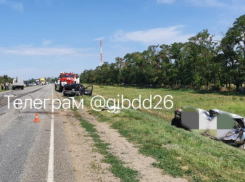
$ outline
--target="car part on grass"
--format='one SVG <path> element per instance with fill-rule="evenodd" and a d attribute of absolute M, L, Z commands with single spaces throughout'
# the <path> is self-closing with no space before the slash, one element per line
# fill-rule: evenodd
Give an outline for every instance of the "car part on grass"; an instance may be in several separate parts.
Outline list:
<path fill-rule="evenodd" d="M 179 128 L 183 128 L 183 126 L 181 124 L 181 110 L 182 109 L 178 108 L 174 111 L 175 115 L 174 118 L 172 120 L 171 125 L 173 125 Z"/>
<path fill-rule="evenodd" d="M 245 121 L 244 117 L 231 113 L 216 109 L 211 109 L 208 111 L 201 109 L 188 106 L 181 109 L 175 109 L 175 116 L 173 119 L 171 124 L 174 126 L 203 134 L 208 132 L 211 137 L 210 138 L 216 139 L 232 145 L 239 146 L 244 145 L 245 137 Z"/>
<path fill-rule="evenodd" d="M 85 87 L 84 95 L 88 95 L 91 96 L 93 91 L 93 85 L 88 85 L 90 86 Z M 90 89 L 89 90 L 89 88 L 90 88 Z"/>

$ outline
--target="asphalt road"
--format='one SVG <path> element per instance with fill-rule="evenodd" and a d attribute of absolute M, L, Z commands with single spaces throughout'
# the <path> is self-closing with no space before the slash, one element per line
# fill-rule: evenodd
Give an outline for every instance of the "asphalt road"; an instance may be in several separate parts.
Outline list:
<path fill-rule="evenodd" d="M 26 99 L 40 99 L 42 100 L 55 98 L 55 93 L 53 85 L 48 85 L 44 86 L 38 86 L 27 88 L 23 90 L 19 90 L 3 92 L 0 93 L 0 182 L 15 182 L 19 181 L 28 182 L 40 182 L 45 181 L 50 182 L 54 181 L 59 182 L 70 182 L 75 181 L 72 164 L 70 158 L 65 134 L 63 128 L 63 120 L 59 113 L 63 111 L 57 111 L 52 114 L 51 107 L 51 102 L 47 103 L 46 109 L 43 108 L 38 110 L 33 107 L 31 109 L 29 104 L 27 108 L 18 110 L 13 107 L 13 103 L 10 104 L 10 108 L 8 108 L 8 103 L 6 95 L 12 95 L 15 97 L 10 99 L 12 103 L 14 99 L 21 99 L 23 102 Z M 40 123 L 34 123 L 35 113 L 39 113 Z"/>

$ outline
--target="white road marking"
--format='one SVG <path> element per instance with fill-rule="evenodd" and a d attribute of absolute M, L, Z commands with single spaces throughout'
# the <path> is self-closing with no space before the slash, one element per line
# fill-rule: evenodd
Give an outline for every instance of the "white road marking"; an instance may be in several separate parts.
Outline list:
<path fill-rule="evenodd" d="M 49 158 L 48 174 L 48 178 L 47 182 L 54 182 L 54 116 L 53 113 L 51 117 L 51 123 L 50 138 L 50 143 Z M 52 88 L 52 100 L 53 98 L 53 86 Z M 52 113 L 55 112 L 52 109 Z"/>
<path fill-rule="evenodd" d="M 13 95 L 4 95 L 4 97 L 16 97 Z"/>

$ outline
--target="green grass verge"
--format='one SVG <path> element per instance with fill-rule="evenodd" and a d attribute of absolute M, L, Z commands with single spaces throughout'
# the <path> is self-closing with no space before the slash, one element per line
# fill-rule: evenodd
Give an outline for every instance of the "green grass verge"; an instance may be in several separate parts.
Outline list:
<path fill-rule="evenodd" d="M 183 177 L 193 181 L 233 182 L 240 181 L 244 181 L 245 161 L 245 152 L 234 147 L 232 147 L 221 142 L 215 141 L 197 134 L 180 129 L 171 126 L 168 118 L 173 118 L 173 111 L 139 110 L 123 110 L 118 114 L 111 114 L 105 111 L 101 112 L 89 111 L 96 116 L 99 121 L 111 123 L 113 128 L 118 129 L 119 133 L 140 148 L 140 153 L 155 158 L 157 162 L 155 166 L 162 169 L 164 174 L 169 174 L 175 177 Z M 215 94 L 200 94 L 181 91 L 172 91 L 161 89 L 145 89 L 129 88 L 103 87 L 95 87 L 95 93 L 103 96 L 107 98 L 115 98 L 119 94 L 125 94 L 127 98 L 133 99 L 137 95 L 141 94 L 143 98 L 150 94 L 159 94 L 163 96 L 169 94 L 174 95 L 174 103 L 178 103 L 179 106 L 186 105 L 191 105 L 202 108 L 216 108 L 243 115 L 243 97 L 226 96 L 222 96 Z M 89 109 L 90 97 L 84 96 L 82 97 L 85 101 L 85 104 Z"/>
<path fill-rule="evenodd" d="M 100 137 L 97 133 L 97 131 L 94 126 L 94 125 L 85 120 L 81 117 L 77 111 L 78 110 L 72 110 L 75 112 L 75 116 L 80 120 L 81 124 L 81 125 L 89 134 L 92 138 L 95 144 L 94 145 L 99 153 L 103 155 L 104 157 L 102 161 L 103 162 L 110 164 L 111 166 L 109 169 L 111 172 L 123 182 L 138 182 L 139 180 L 138 176 L 138 172 L 128 167 L 125 167 L 123 162 L 120 160 L 114 155 L 109 152 L 109 148 L 107 147 L 111 144 L 103 142 Z"/>
<path fill-rule="evenodd" d="M 222 95 L 226 93 L 213 93 L 203 92 L 199 93 L 192 90 L 179 90 L 161 89 L 163 88 L 157 89 L 153 89 L 151 88 L 147 89 L 127 87 L 99 86 L 94 86 L 94 95 L 98 94 L 103 96 L 106 98 L 113 98 L 117 99 L 118 95 L 122 95 L 126 98 L 130 99 L 131 101 L 136 98 L 139 98 L 139 94 L 142 96 L 142 100 L 149 97 L 150 95 L 154 96 L 159 94 L 163 99 L 167 95 L 173 95 L 173 101 L 174 105 L 172 109 L 168 110 L 163 108 L 162 110 L 142 110 L 145 112 L 160 116 L 162 118 L 168 121 L 170 121 L 173 117 L 174 110 L 178 107 L 191 106 L 207 110 L 214 109 L 214 108 L 237 114 L 245 117 L 244 103 L 245 104 L 245 95 Z M 157 98 L 152 100 L 153 106 L 156 106 L 160 99 Z M 163 100 L 160 105 L 158 106 L 163 106 Z"/>
<path fill-rule="evenodd" d="M 0 92 L 1 92 L 10 91 L 8 90 L 1 90 L 0 88 Z"/>

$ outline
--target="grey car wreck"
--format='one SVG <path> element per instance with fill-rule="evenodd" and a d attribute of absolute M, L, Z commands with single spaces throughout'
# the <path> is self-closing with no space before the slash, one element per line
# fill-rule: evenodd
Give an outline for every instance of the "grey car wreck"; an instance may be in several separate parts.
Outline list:
<path fill-rule="evenodd" d="M 240 147 L 244 147 L 245 137 L 245 121 L 244 117 L 231 113 L 216 109 L 211 109 L 208 111 L 201 109 L 188 106 L 181 109 L 175 109 L 175 116 L 173 119 L 171 124 L 179 128 L 183 128 L 187 130 L 193 131 L 197 131 L 200 133 L 208 131 L 214 136 L 214 138 L 222 141 L 231 145 Z"/>
<path fill-rule="evenodd" d="M 63 96 L 67 96 L 72 97 L 76 96 L 85 95 L 91 96 L 93 92 L 93 85 L 86 86 L 86 87 L 80 84 L 66 84 L 65 86 L 64 84 L 63 92 Z"/>

